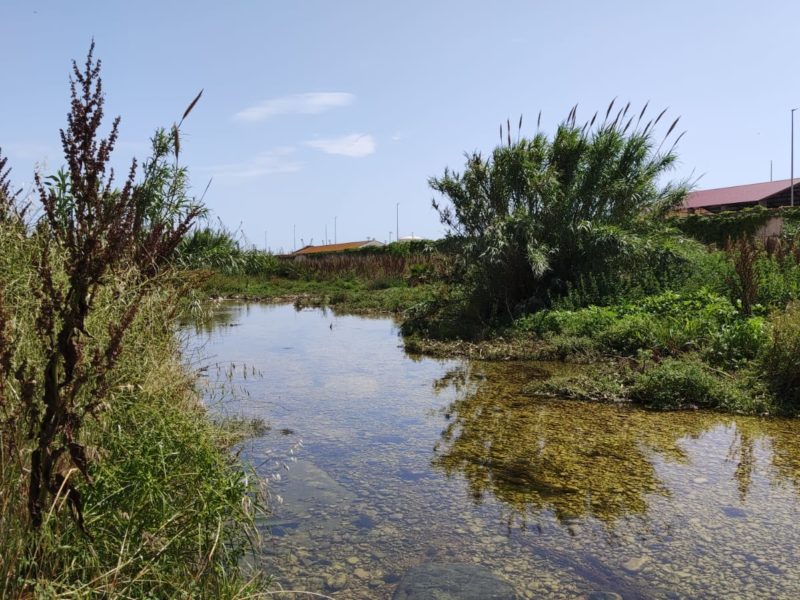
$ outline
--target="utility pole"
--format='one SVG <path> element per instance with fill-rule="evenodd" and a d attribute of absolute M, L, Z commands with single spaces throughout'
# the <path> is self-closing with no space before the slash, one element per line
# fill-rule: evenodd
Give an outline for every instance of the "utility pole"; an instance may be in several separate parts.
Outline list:
<path fill-rule="evenodd" d="M 296 251 L 296 225 L 293 225 L 293 252 Z"/>
<path fill-rule="evenodd" d="M 325 226 L 325 237 L 323 243 L 323 245 L 327 245 L 328 243 L 327 223 Z"/>
<path fill-rule="evenodd" d="M 338 217 L 336 215 L 334 218 L 334 244 L 337 244 L 337 221 Z"/>

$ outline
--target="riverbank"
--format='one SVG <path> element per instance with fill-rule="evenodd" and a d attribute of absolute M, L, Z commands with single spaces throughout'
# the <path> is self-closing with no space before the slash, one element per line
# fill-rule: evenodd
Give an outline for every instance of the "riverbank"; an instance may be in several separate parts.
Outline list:
<path fill-rule="evenodd" d="M 230 275 L 212 271 L 197 271 L 191 277 L 198 279 L 198 291 L 205 297 L 278 304 L 289 303 L 304 306 L 327 307 L 339 313 L 376 315 L 401 314 L 418 304 L 429 300 L 438 292 L 440 285 L 431 283 L 411 284 L 401 279 L 377 282 L 355 278 L 315 279 L 266 276 Z"/>
<path fill-rule="evenodd" d="M 554 360 L 590 365 L 585 374 L 531 383 L 531 394 L 585 400 L 632 402 L 654 409 L 671 410 L 705 408 L 741 414 L 776 414 L 794 416 L 798 409 L 797 398 L 796 351 L 800 345 L 800 309 L 792 302 L 783 309 L 755 306 L 749 313 L 726 297 L 704 288 L 694 292 L 668 292 L 610 306 L 543 310 L 526 315 L 503 327 L 484 330 L 478 339 L 466 340 L 436 336 L 436 332 L 447 327 L 426 330 L 413 318 L 404 324 L 407 351 L 442 357 L 457 356 L 486 360 Z"/>
<path fill-rule="evenodd" d="M 28 503 L 31 454 L 37 443 L 30 420 L 41 409 L 42 386 L 27 373 L 42 372 L 46 357 L 40 344 L 44 313 L 35 254 L 42 240 L 21 235 L 17 226 L 0 226 L 0 449 L 0 598 L 160 597 L 239 598 L 260 590 L 261 577 L 250 580 L 239 563 L 257 538 L 254 520 L 258 498 L 245 466 L 230 452 L 244 434 L 240 428 L 211 417 L 202 403 L 197 375 L 186 364 L 181 342 L 176 335 L 181 282 L 164 273 L 138 298 L 136 315 L 117 347 L 109 337 L 126 315 L 125 299 L 138 292 L 140 283 L 129 274 L 117 274 L 93 296 L 93 312 L 81 337 L 80 352 L 96 365 L 115 352 L 112 369 L 79 371 L 85 386 L 77 394 L 71 430 L 80 426 L 80 438 L 67 430 L 60 442 L 78 466 L 70 465 L 61 455 L 53 466 L 61 488 L 54 489 L 39 528 L 32 526 Z M 51 247 L 49 257 L 54 281 L 65 281 L 60 253 Z"/>

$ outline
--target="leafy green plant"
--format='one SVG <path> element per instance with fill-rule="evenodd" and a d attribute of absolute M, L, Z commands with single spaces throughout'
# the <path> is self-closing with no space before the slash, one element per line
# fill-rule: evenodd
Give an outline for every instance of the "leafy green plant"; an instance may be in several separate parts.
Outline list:
<path fill-rule="evenodd" d="M 659 186 L 660 177 L 675 164 L 674 142 L 663 151 L 664 143 L 655 144 L 654 129 L 665 113 L 643 124 L 646 108 L 637 114 L 629 114 L 629 104 L 612 114 L 613 101 L 601 121 L 596 116 L 584 125 L 577 124 L 575 107 L 550 139 L 540 131 L 532 139 L 511 140 L 510 123 L 506 130 L 507 140 L 486 159 L 479 152 L 468 156 L 463 174 L 446 170 L 442 178 L 432 178 L 429 184 L 449 201 L 433 203 L 452 236 L 460 240 L 461 275 L 473 291 L 471 309 L 485 319 L 532 310 L 563 294 L 589 273 L 622 277 L 634 267 L 655 259 L 669 262 L 677 257 L 643 234 L 641 215 L 660 215 L 680 201 L 685 193 L 684 185 Z M 675 131 L 677 119 L 670 126 L 664 141 Z"/>
<path fill-rule="evenodd" d="M 691 407 L 709 408 L 722 407 L 732 409 L 749 404 L 744 392 L 740 390 L 730 376 L 712 371 L 698 358 L 691 356 L 679 358 L 668 358 L 654 365 L 649 365 L 641 372 L 636 374 L 628 392 L 629 397 L 633 400 L 654 408 L 669 410 Z"/>
<path fill-rule="evenodd" d="M 795 301 L 784 311 L 777 312 L 771 316 L 769 324 L 769 340 L 762 348 L 758 358 L 757 366 L 777 400 L 781 404 L 796 412 L 800 407 L 800 368 L 798 368 L 800 353 L 800 305 Z"/>

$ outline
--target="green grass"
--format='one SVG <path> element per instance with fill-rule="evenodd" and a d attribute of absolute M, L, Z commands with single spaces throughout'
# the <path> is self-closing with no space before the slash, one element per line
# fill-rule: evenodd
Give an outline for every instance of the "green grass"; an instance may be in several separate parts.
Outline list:
<path fill-rule="evenodd" d="M 215 425 L 201 404 L 193 376 L 182 366 L 179 346 L 174 334 L 178 295 L 168 285 L 153 288 L 143 301 L 138 315 L 127 335 L 119 361 L 109 374 L 109 385 L 96 418 L 85 421 L 80 439 L 88 450 L 90 481 L 65 465 L 63 473 L 82 495 L 85 533 L 79 528 L 61 494 L 47 508 L 45 522 L 38 533 L 30 527 L 27 509 L 27 472 L 31 443 L 23 426 L 25 408 L 17 402 L 19 391 L 13 379 L 2 382 L 10 391 L 0 409 L 0 598 L 239 598 L 259 590 L 260 578 L 250 580 L 240 567 L 242 557 L 249 552 L 256 537 L 254 518 L 257 503 L 251 478 L 229 450 L 241 436 L 238 430 Z M 0 282 L 5 306 L 14 308 L 11 318 L 4 323 L 16 348 L 14 367 L 38 365 L 42 359 L 34 342 L 36 278 L 29 258 L 31 240 L 0 227 Z M 118 311 L 111 289 L 125 289 L 122 280 L 97 293 L 97 309 L 87 326 L 92 337 L 85 352 L 101 342 Z"/>

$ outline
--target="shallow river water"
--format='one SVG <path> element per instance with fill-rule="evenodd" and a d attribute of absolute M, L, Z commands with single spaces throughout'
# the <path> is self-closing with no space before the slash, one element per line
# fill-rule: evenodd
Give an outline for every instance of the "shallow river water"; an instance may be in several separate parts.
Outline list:
<path fill-rule="evenodd" d="M 653 413 L 625 407 L 526 397 L 524 384 L 565 367 L 549 364 L 442 361 L 405 355 L 394 322 L 279 306 L 223 304 L 213 327 L 188 331 L 188 358 L 207 375 L 210 408 L 234 416 L 265 418 L 270 432 L 245 444 L 241 454 L 269 483 L 272 515 L 265 522 L 261 565 L 275 580 L 275 589 L 311 591 L 337 598 L 390 599 L 403 575 L 412 567 L 430 562 L 480 564 L 512 584 L 520 598 L 800 598 L 800 421 L 735 417 L 703 413 Z"/>

